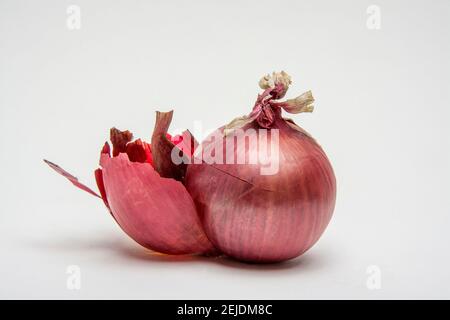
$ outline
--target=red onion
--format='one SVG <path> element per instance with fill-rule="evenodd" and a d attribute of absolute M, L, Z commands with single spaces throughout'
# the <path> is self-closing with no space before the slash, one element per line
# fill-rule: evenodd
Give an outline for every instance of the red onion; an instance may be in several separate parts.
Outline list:
<path fill-rule="evenodd" d="M 323 150 L 309 134 L 289 120 L 282 118 L 281 108 L 292 113 L 312 111 L 313 96 L 308 92 L 296 99 L 279 102 L 274 101 L 284 96 L 291 79 L 284 73 L 264 77 L 260 83 L 265 92 L 259 96 L 252 112 L 249 116 L 236 119 L 212 135 L 216 140 L 207 139 L 203 144 L 203 156 L 219 151 L 227 152 L 225 145 L 233 145 L 236 136 L 228 132 L 240 128 L 245 132 L 253 129 L 259 141 L 263 128 L 279 131 L 279 156 L 276 160 L 279 170 L 275 175 L 261 175 L 261 164 L 211 164 L 203 163 L 188 166 L 185 185 L 195 202 L 206 233 L 216 248 L 228 255 L 240 260 L 259 262 L 271 262 L 280 261 L 296 257 L 308 250 L 319 238 L 330 221 L 335 204 L 336 186 L 333 170 Z M 263 151 L 255 144 L 239 148 L 235 142 L 231 153 L 234 159 L 245 155 L 246 159 L 259 159 Z"/>
<path fill-rule="evenodd" d="M 320 237 L 330 220 L 335 205 L 336 185 L 332 168 L 324 152 L 312 137 L 292 121 L 281 116 L 282 109 L 290 113 L 312 112 L 314 100 L 310 91 L 292 100 L 279 101 L 286 93 L 291 82 L 290 77 L 284 72 L 264 76 L 259 83 L 264 93 L 259 95 L 252 111 L 248 116 L 238 118 L 218 130 L 193 153 L 198 144 L 188 130 L 179 136 L 173 137 L 167 133 L 172 117 L 172 112 L 164 113 L 158 112 L 151 144 L 140 139 L 134 140 L 131 132 L 112 128 L 110 132 L 112 151 L 109 143 L 105 143 L 100 155 L 100 167 L 94 172 L 100 195 L 80 182 L 76 178 L 52 162 L 45 160 L 47 164 L 79 188 L 102 199 L 114 219 L 127 234 L 141 245 L 152 250 L 169 254 L 203 254 L 208 255 L 224 253 L 239 260 L 257 262 L 273 262 L 294 258 L 309 249 Z M 257 143 L 246 142 L 245 138 L 254 138 Z M 241 132 L 244 139 L 242 144 L 233 142 L 239 141 Z M 245 161 L 256 158 L 258 162 Z"/>

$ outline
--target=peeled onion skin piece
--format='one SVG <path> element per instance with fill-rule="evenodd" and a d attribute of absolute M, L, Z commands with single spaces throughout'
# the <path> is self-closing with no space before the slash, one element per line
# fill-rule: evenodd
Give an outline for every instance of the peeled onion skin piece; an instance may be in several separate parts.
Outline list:
<path fill-rule="evenodd" d="M 218 249 L 227 255 L 239 260 L 251 262 L 278 262 L 297 257 L 314 245 L 324 231 L 330 220 L 335 206 L 336 190 L 336 182 L 332 168 L 324 152 L 311 136 L 294 128 L 279 116 L 272 127 L 280 130 L 280 156 L 279 173 L 275 175 L 259 175 L 259 165 L 213 164 L 193 164 L 188 166 L 185 185 L 195 202 L 207 236 Z M 254 121 L 243 128 L 258 128 Z M 212 146 L 204 143 L 205 150 Z"/>
<path fill-rule="evenodd" d="M 175 179 L 179 181 L 183 180 L 186 168 L 186 161 L 184 161 L 179 164 L 175 164 L 171 159 L 171 153 L 174 148 L 179 149 L 167 136 L 167 132 L 173 117 L 173 111 L 165 112 L 156 111 L 156 116 L 155 127 L 152 136 L 151 143 L 153 150 L 153 165 L 155 169 L 160 175 L 162 177 Z M 182 152 L 184 158 L 184 152 Z"/>
<path fill-rule="evenodd" d="M 101 198 L 97 193 L 85 185 L 79 182 L 78 178 L 77 178 L 56 164 L 48 160 L 44 159 L 43 161 L 51 168 L 61 175 L 63 176 L 70 181 L 73 185 L 82 190 L 87 192 L 96 197 Z"/>
<path fill-rule="evenodd" d="M 150 145 L 140 139 L 131 142 L 132 136 L 131 132 L 111 128 L 111 137 L 113 147 L 112 158 L 109 143 L 105 143 L 101 151 L 100 162 L 101 168 L 96 169 L 94 173 L 100 195 L 85 185 L 79 182 L 77 178 L 52 162 L 44 160 L 51 168 L 66 178 L 77 187 L 101 199 L 114 219 L 129 236 L 144 247 L 161 253 L 172 254 L 192 254 L 215 255 L 219 254 L 207 238 L 203 230 L 192 199 L 183 185 L 174 179 L 161 177 L 152 166 L 152 157 Z M 169 138 L 181 144 L 180 149 L 189 151 L 191 146 L 185 146 L 186 142 L 195 142 L 191 137 L 189 132 L 185 132 L 182 136 Z"/>
<path fill-rule="evenodd" d="M 116 221 L 125 232 L 138 243 L 145 247 L 161 253 L 172 254 L 214 254 L 216 250 L 207 238 L 203 230 L 193 202 L 185 188 L 181 183 L 173 179 L 162 178 L 148 163 L 130 162 L 126 154 L 122 153 L 115 157 L 111 158 L 106 154 L 101 154 L 101 166 L 107 201 Z"/>

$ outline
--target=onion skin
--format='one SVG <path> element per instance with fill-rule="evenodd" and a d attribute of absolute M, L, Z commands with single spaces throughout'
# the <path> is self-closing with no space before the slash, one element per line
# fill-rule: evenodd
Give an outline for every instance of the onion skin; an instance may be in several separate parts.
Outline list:
<path fill-rule="evenodd" d="M 102 154 L 100 163 L 102 167 L 102 174 L 108 205 L 115 219 L 120 226 L 130 237 L 143 246 L 158 252 L 169 254 L 185 254 L 200 253 L 207 254 L 215 251 L 202 229 L 201 223 L 197 215 L 195 206 L 187 191 L 181 183 L 173 179 L 162 178 L 149 164 L 129 161 L 127 154 L 121 153 L 116 157 L 110 158 L 107 154 Z"/>
<path fill-rule="evenodd" d="M 272 128 L 279 129 L 279 149 L 280 155 L 279 172 L 275 175 L 260 175 L 259 165 L 245 164 L 193 164 L 188 166 L 185 185 L 195 202 L 206 233 L 214 246 L 227 255 L 239 260 L 251 262 L 279 262 L 299 256 L 315 244 L 329 223 L 334 209 L 336 196 L 336 181 L 330 162 L 321 148 L 309 134 L 282 118 L 278 114 Z M 254 122 L 243 127 L 244 130 L 249 128 L 258 129 L 258 124 Z M 213 147 L 204 142 L 204 150 Z M 258 150 L 245 150 L 247 155 Z"/>
<path fill-rule="evenodd" d="M 50 167 L 63 176 L 80 189 L 102 199 L 111 215 L 125 233 L 142 246 L 157 252 L 174 255 L 191 254 L 216 255 L 218 253 L 206 236 L 196 211 L 194 202 L 181 182 L 171 178 L 162 177 L 153 167 L 153 155 L 159 162 L 170 161 L 170 157 L 164 157 L 167 147 L 152 151 L 152 146 L 140 139 L 133 141 L 131 132 L 112 128 L 110 132 L 111 141 L 113 145 L 112 152 L 109 144 L 105 143 L 102 149 L 100 159 L 100 168 L 96 169 L 94 173 L 100 195 L 85 185 L 79 182 L 77 178 L 52 162 L 44 160 Z M 167 134 L 164 122 L 157 121 L 155 127 L 158 137 L 151 139 L 159 144 L 158 139 L 163 140 L 165 145 L 173 148 L 176 144 L 182 152 L 190 152 L 192 140 L 188 131 L 181 136 L 172 137 Z M 178 177 L 183 173 L 182 168 L 169 165 L 163 165 L 168 169 L 166 173 L 174 177 Z M 172 113 L 158 113 L 160 120 L 171 119 Z M 172 174 L 169 169 L 173 170 Z"/>

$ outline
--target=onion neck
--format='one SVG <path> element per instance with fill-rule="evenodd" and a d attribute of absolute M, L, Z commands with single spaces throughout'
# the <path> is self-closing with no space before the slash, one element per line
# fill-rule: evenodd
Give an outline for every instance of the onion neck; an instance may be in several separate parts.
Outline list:
<path fill-rule="evenodd" d="M 305 112 L 312 112 L 314 108 L 313 105 L 314 99 L 310 90 L 293 99 L 289 99 L 285 101 L 278 101 L 284 97 L 291 83 L 291 79 L 289 75 L 283 71 L 279 73 L 273 72 L 272 75 L 267 74 L 259 81 L 259 85 L 264 91 L 258 95 L 257 99 L 250 114 L 246 116 L 240 117 L 235 119 L 225 126 L 224 131 L 225 135 L 250 123 L 255 122 L 262 128 L 269 129 L 273 127 L 277 119 L 283 120 L 281 113 L 281 108 L 287 112 L 295 114 Z"/>

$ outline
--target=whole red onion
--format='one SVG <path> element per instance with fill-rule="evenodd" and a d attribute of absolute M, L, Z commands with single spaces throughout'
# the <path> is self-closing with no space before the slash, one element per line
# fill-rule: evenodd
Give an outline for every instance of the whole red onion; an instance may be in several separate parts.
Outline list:
<path fill-rule="evenodd" d="M 221 128 L 203 142 L 202 156 L 214 154 L 214 159 L 218 158 L 217 153 L 223 152 L 219 159 L 225 159 L 230 151 L 226 146 L 233 146 L 230 158 L 261 159 L 261 153 L 274 148 L 268 147 L 262 151 L 259 144 L 236 144 L 239 135 L 231 134 L 237 129 L 244 133 L 250 131 L 256 135 L 256 141 L 265 141 L 260 139 L 263 133 L 270 137 L 270 131 L 278 131 L 278 141 L 267 139 L 271 145 L 277 144 L 279 154 L 276 163 L 278 170 L 275 174 L 261 174 L 263 165 L 259 163 L 231 164 L 217 163 L 205 161 L 188 166 L 185 185 L 195 202 L 206 233 L 216 248 L 228 255 L 240 260 L 256 262 L 271 262 L 280 261 L 296 257 L 308 250 L 319 238 L 330 221 L 335 204 L 336 186 L 335 177 L 329 161 L 323 150 L 309 134 L 289 120 L 282 118 L 281 108 L 292 113 L 312 111 L 313 96 L 308 92 L 296 99 L 279 102 L 274 101 L 284 96 L 291 79 L 285 73 L 275 74 L 261 79 L 260 86 L 267 90 L 259 96 L 252 113 L 248 116 L 236 119 L 227 126 Z"/>

